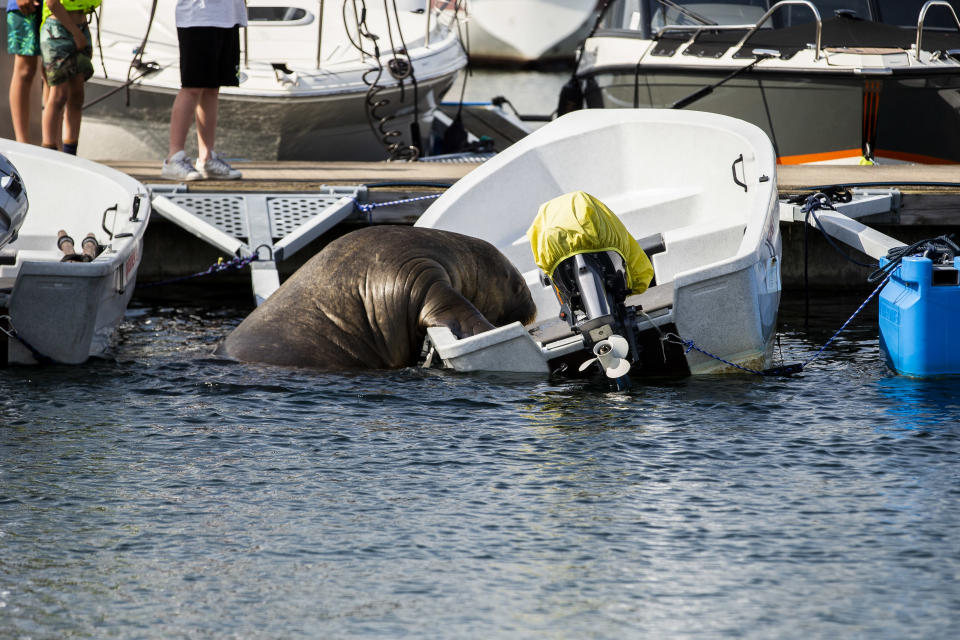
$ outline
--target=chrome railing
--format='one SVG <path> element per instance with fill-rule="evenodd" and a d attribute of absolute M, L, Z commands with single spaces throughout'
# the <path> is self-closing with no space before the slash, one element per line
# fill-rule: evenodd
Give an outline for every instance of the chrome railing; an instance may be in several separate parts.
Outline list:
<path fill-rule="evenodd" d="M 960 22 L 954 9 L 950 3 L 943 0 L 928 0 L 922 7 L 918 19 L 915 48 L 915 57 L 919 62 L 922 40 L 923 26 L 928 10 L 935 6 L 942 6 L 948 8 L 959 30 L 960 30 Z"/>
<path fill-rule="evenodd" d="M 821 53 L 822 20 L 819 12 L 814 4 L 808 0 L 782 0 L 771 7 L 744 36 L 736 45 L 737 49 L 741 48 L 757 29 L 776 12 L 782 8 L 793 5 L 807 7 L 814 15 L 816 23 L 816 33 L 814 61 L 819 61 Z"/>

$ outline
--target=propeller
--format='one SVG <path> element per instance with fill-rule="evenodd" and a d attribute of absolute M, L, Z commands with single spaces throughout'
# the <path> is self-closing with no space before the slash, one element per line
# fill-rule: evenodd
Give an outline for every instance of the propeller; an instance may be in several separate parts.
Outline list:
<path fill-rule="evenodd" d="M 618 378 L 629 372 L 631 365 L 625 358 L 629 350 L 628 341 L 623 337 L 615 334 L 596 343 L 593 348 L 594 358 L 589 359 L 580 366 L 578 370 L 583 371 L 595 362 L 599 362 L 608 378 Z"/>

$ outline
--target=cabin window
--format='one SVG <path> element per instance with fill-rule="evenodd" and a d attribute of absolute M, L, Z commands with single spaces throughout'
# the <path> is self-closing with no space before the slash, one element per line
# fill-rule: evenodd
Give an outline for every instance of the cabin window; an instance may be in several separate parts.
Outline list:
<path fill-rule="evenodd" d="M 916 28 L 921 10 L 926 0 L 877 0 L 879 19 L 883 23 Z M 924 28 L 937 28 L 957 31 L 957 26 L 950 12 L 946 7 L 934 6 L 928 10 L 924 23 Z M 951 5 L 960 18 L 960 0 L 948 0 Z"/>
<path fill-rule="evenodd" d="M 666 25 L 693 25 L 714 24 L 727 25 L 754 24 L 767 10 L 767 0 L 672 0 L 666 1 L 654 0 L 651 15 L 651 25 L 655 30 Z"/>
<path fill-rule="evenodd" d="M 875 18 L 871 9 L 870 0 L 812 0 L 819 12 L 822 20 L 830 19 L 840 14 L 844 14 L 864 20 L 871 20 Z M 815 19 L 809 8 L 793 5 L 779 10 L 782 15 L 773 17 L 778 22 L 778 26 L 790 26 L 801 24 L 813 23 Z"/>
<path fill-rule="evenodd" d="M 293 22 L 300 23 L 306 22 L 307 14 L 306 10 L 295 7 L 273 6 L 257 6 L 255 7 L 248 7 L 248 21 L 252 22 L 273 23 L 289 23 Z"/>

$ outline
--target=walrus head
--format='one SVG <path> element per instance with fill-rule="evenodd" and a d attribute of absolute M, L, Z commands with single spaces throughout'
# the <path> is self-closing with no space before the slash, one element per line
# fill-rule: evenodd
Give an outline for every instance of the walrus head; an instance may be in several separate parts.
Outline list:
<path fill-rule="evenodd" d="M 529 289 L 522 275 L 510 261 L 493 245 L 480 239 L 452 232 L 423 229 L 419 231 L 443 235 L 443 240 L 446 251 L 434 255 L 444 266 L 452 287 L 471 303 L 481 317 L 475 323 L 468 319 L 458 327 L 450 326 L 454 334 L 461 338 L 468 337 L 496 327 L 516 322 L 527 324 L 534 320 L 537 310 Z"/>

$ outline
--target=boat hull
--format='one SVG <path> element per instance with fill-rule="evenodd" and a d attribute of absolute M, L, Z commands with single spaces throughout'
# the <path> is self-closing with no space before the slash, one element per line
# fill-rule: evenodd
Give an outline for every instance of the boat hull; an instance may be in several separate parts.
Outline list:
<path fill-rule="evenodd" d="M 391 157 L 382 132 L 399 131 L 403 140 L 412 141 L 412 124 L 418 121 L 421 134 L 421 149 L 427 148 L 427 138 L 436 107 L 455 79 L 456 72 L 420 83 L 416 111 L 411 101 L 412 91 L 408 85 L 402 92 L 397 86 L 379 92 L 375 99 L 389 101 L 381 111 L 391 117 L 382 126 L 372 127 L 367 117 L 367 92 L 288 98 L 221 93 L 218 121 L 217 146 L 231 157 L 253 160 L 382 160 Z M 91 107 L 84 115 L 80 149 L 83 156 L 95 160 L 162 160 L 168 153 L 170 112 L 177 90 L 138 84 L 130 89 L 128 105 L 126 91 L 122 90 Z M 87 84 L 87 98 L 92 101 L 114 90 L 120 83 L 94 78 Z M 197 153 L 195 136 L 188 136 L 187 151 L 192 158 Z"/>
<path fill-rule="evenodd" d="M 576 48 L 589 35 L 597 5 L 594 0 L 471 0 L 468 4 L 470 57 L 472 61 L 490 65 L 523 66 L 540 63 L 573 62 Z"/>
<path fill-rule="evenodd" d="M 875 158 L 915 162 L 960 163 L 960 98 L 960 74 L 896 74 L 884 77 L 848 74 L 756 72 L 729 81 L 686 108 L 716 113 L 744 120 L 761 128 L 771 138 L 780 164 L 858 162 L 870 146 Z M 719 69 L 708 72 L 665 67 L 659 69 L 643 68 L 638 75 L 633 68 L 598 70 L 583 77 L 586 105 L 603 108 L 667 108 L 689 95 L 724 78 L 732 69 Z"/>

